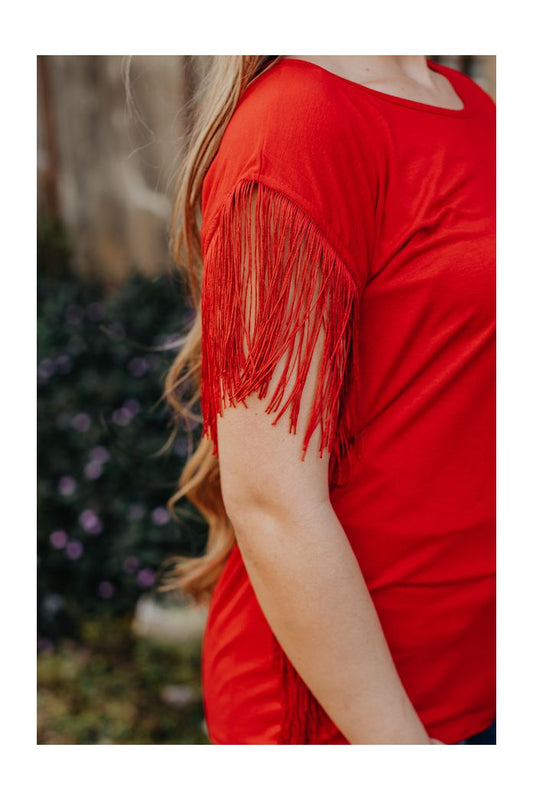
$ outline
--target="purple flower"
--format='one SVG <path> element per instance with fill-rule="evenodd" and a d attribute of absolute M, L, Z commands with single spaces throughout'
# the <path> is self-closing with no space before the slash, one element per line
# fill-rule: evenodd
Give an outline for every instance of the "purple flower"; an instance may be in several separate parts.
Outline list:
<path fill-rule="evenodd" d="M 98 514 L 91 509 L 85 509 L 79 514 L 78 520 L 81 527 L 88 533 L 95 535 L 101 534 L 103 526 Z"/>
<path fill-rule="evenodd" d="M 49 358 L 45 358 L 38 366 L 37 373 L 39 381 L 44 383 L 48 381 L 53 375 L 55 371 L 55 367 L 53 361 Z"/>
<path fill-rule="evenodd" d="M 58 490 L 61 495 L 68 496 L 72 495 L 75 491 L 77 487 L 77 483 L 75 479 L 71 476 L 66 475 L 60 478 L 58 482 Z"/>
<path fill-rule="evenodd" d="M 52 593 L 45 596 L 43 600 L 43 607 L 44 613 L 48 616 L 54 616 L 63 607 L 64 603 L 63 598 L 59 595 L 55 593 Z"/>
<path fill-rule="evenodd" d="M 101 598 L 106 599 L 110 599 L 115 593 L 115 587 L 111 582 L 107 581 L 101 581 L 98 588 L 98 593 Z"/>
<path fill-rule="evenodd" d="M 145 508 L 142 504 L 134 503 L 129 505 L 127 512 L 127 516 L 128 520 L 133 522 L 138 521 L 142 519 L 145 513 Z"/>
<path fill-rule="evenodd" d="M 83 547 L 82 543 L 76 540 L 72 540 L 67 543 L 65 551 L 68 558 L 72 560 L 76 560 L 82 556 L 83 552 Z"/>
<path fill-rule="evenodd" d="M 112 420 L 114 423 L 123 427 L 129 424 L 133 416 L 127 409 L 121 407 L 113 412 L 112 416 Z"/>
<path fill-rule="evenodd" d="M 139 558 L 130 555 L 125 558 L 123 562 L 123 569 L 130 574 L 135 574 L 138 569 L 139 565 Z"/>
<path fill-rule="evenodd" d="M 89 454 L 92 461 L 96 461 L 102 463 L 106 462 L 109 458 L 109 451 L 105 447 L 101 446 L 96 446 L 90 450 Z"/>
<path fill-rule="evenodd" d="M 123 409 L 124 409 L 133 416 L 137 415 L 141 410 L 142 407 L 139 401 L 135 398 L 128 398 L 123 404 Z"/>
<path fill-rule="evenodd" d="M 54 646 L 51 640 L 43 637 L 39 637 L 37 641 L 37 647 L 38 653 L 43 654 L 48 654 L 54 651 Z"/>
<path fill-rule="evenodd" d="M 71 422 L 72 426 L 77 430 L 81 432 L 86 432 L 91 426 L 91 420 L 89 416 L 85 413 L 78 413 L 73 417 Z"/>
<path fill-rule="evenodd" d="M 155 525 L 162 526 L 168 524 L 171 518 L 169 511 L 163 506 L 159 506 L 152 511 L 151 516 L 152 521 Z"/>
<path fill-rule="evenodd" d="M 61 374 L 68 374 L 72 369 L 72 360 L 68 354 L 60 354 L 55 360 L 54 362 L 56 370 Z"/>
<path fill-rule="evenodd" d="M 129 361 L 128 365 L 128 369 L 131 374 L 135 377 L 141 377 L 148 371 L 149 367 L 148 361 L 144 358 L 138 357 L 134 357 Z"/>
<path fill-rule="evenodd" d="M 84 467 L 84 473 L 86 477 L 90 480 L 95 480 L 99 478 L 102 474 L 103 470 L 101 462 L 97 461 L 91 461 Z"/>
<path fill-rule="evenodd" d="M 155 573 L 152 569 L 148 568 L 143 568 L 138 572 L 137 577 L 137 582 L 139 586 L 143 587 L 147 587 L 152 586 L 155 581 Z"/>
<path fill-rule="evenodd" d="M 50 542 L 54 548 L 59 549 L 64 548 L 68 540 L 67 533 L 63 530 L 56 530 L 51 533 L 49 538 Z"/>

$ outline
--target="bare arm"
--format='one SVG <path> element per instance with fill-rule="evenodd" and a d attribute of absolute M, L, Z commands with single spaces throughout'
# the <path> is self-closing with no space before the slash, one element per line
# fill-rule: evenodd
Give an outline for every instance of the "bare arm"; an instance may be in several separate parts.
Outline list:
<path fill-rule="evenodd" d="M 276 426 L 262 408 L 264 402 L 250 397 L 247 409 L 239 407 L 226 410 L 219 422 L 222 487 L 226 507 L 233 524 L 246 568 L 264 614 L 283 648 L 303 679 L 334 722 L 351 743 L 431 743 L 402 685 L 391 656 L 376 612 L 357 561 L 328 497 L 327 474 L 328 457 L 319 458 L 310 448 L 303 463 L 300 459 L 299 437 L 288 433 L 281 419 Z"/>

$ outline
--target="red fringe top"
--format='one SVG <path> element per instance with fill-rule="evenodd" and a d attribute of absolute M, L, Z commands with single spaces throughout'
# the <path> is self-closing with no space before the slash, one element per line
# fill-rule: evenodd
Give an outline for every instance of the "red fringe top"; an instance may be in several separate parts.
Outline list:
<path fill-rule="evenodd" d="M 246 88 L 204 180 L 202 200 L 202 406 L 205 432 L 218 456 L 217 415 L 256 392 L 268 399 L 274 423 L 288 414 L 291 434 L 296 431 L 303 388 L 320 330 L 325 335 L 312 413 L 304 431 L 303 458 L 312 433 L 319 428 L 321 452 L 330 451 L 330 497 L 368 584 L 401 679 L 430 736 L 456 742 L 488 726 L 495 714 L 495 351 L 495 110 L 493 100 L 476 84 L 457 70 L 427 62 L 451 82 L 464 107 L 457 111 L 395 97 L 351 82 L 307 61 L 285 59 L 266 70 Z M 204 641 L 202 665 L 206 719 L 211 740 L 217 743 L 347 743 L 283 652 L 261 611 L 236 544 L 212 596 Z M 283 374 L 272 384 L 273 370 L 285 358 Z"/>

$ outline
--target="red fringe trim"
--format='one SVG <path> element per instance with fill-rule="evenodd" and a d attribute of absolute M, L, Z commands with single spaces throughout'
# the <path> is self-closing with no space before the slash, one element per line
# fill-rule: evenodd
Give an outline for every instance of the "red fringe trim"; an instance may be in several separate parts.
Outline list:
<path fill-rule="evenodd" d="M 291 433 L 296 433 L 302 393 L 319 333 L 324 332 L 324 342 L 311 413 L 303 438 L 302 461 L 314 430 L 320 425 L 320 458 L 325 448 L 331 453 L 331 478 L 338 481 L 341 463 L 358 449 L 359 437 L 356 431 L 358 391 L 352 392 L 352 384 L 358 382 L 357 333 L 359 302 L 357 286 L 351 274 L 315 224 L 291 198 L 254 179 L 245 179 L 239 182 L 217 213 L 214 230 L 205 251 L 202 287 L 202 354 L 201 397 L 204 422 L 203 435 L 213 440 L 213 455 L 218 456 L 217 417 L 227 406 L 234 406 L 256 391 L 260 400 L 265 397 L 275 368 L 282 359 L 287 360 L 266 409 L 266 413 L 277 412 L 274 425 L 289 408 Z"/>
<path fill-rule="evenodd" d="M 318 742 L 318 735 L 321 724 L 326 715 L 324 710 L 296 670 L 273 633 L 274 663 L 279 675 L 283 689 L 283 713 L 279 744 L 312 744 Z"/>

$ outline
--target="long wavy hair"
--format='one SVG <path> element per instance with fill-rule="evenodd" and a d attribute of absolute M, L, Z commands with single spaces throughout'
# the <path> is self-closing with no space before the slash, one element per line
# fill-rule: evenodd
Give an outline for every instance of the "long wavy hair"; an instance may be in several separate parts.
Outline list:
<path fill-rule="evenodd" d="M 186 146 L 176 176 L 175 195 L 170 225 L 169 247 L 175 264 L 182 275 L 195 312 L 190 329 L 180 342 L 177 354 L 165 378 L 163 398 L 171 409 L 173 417 L 172 441 L 178 431 L 199 420 L 193 409 L 199 400 L 202 350 L 200 305 L 203 264 L 200 242 L 202 181 L 218 149 L 224 132 L 241 96 L 253 79 L 278 60 L 281 56 L 212 56 L 208 66 L 198 83 L 192 101 L 192 120 Z M 194 604 L 203 605 L 208 603 L 214 586 L 235 543 L 235 534 L 222 500 L 218 459 L 212 454 L 212 441 L 202 437 L 196 449 L 189 457 L 179 477 L 176 490 L 166 504 L 174 519 L 180 518 L 175 506 L 184 496 L 198 509 L 208 524 L 208 537 L 203 555 L 196 557 L 177 555 L 165 560 L 164 574 L 157 589 L 164 592 L 176 592 Z"/>

